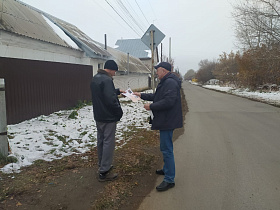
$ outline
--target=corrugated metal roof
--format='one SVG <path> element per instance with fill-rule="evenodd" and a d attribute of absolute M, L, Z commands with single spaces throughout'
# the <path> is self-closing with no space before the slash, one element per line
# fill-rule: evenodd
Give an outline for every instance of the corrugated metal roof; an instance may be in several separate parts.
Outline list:
<path fill-rule="evenodd" d="M 68 44 L 56 34 L 52 28 L 45 20 L 42 15 L 46 17 L 64 31 L 68 36 L 72 38 L 81 49 L 86 52 L 89 57 L 96 57 L 105 59 L 111 56 L 106 50 L 102 49 L 92 43 L 94 41 L 75 26 L 35 8 L 20 1 L 16 0 L 11 0 L 7 1 L 3 0 L 0 0 L 0 29 L 32 38 L 59 45 L 72 48 L 69 44 Z"/>
<path fill-rule="evenodd" d="M 115 49 L 117 49 L 123 52 L 128 53 L 129 53 L 135 57 L 142 59 L 143 58 L 151 58 L 151 53 L 146 52 L 148 51 L 152 51 L 140 40 L 142 39 L 120 39 L 122 40 L 117 40 Z"/>
<path fill-rule="evenodd" d="M 142 61 L 135 57 L 131 56 L 129 56 L 129 64 L 130 62 L 129 68 L 129 72 L 132 73 L 150 73 L 150 70 L 144 65 Z M 122 52 L 110 47 L 107 47 L 107 49 L 116 59 L 117 57 L 117 62 L 120 69 L 121 70 L 127 70 L 127 54 L 123 52 Z"/>
<path fill-rule="evenodd" d="M 118 65 L 120 71 L 127 71 L 128 68 L 127 63 L 127 53 L 120 51 L 111 47 L 107 46 L 107 50 L 113 57 L 113 59 L 115 59 Z M 130 62 L 129 68 L 129 72 L 132 73 L 150 73 L 150 71 L 139 58 L 129 55 L 129 64 Z M 101 46 L 99 47 L 104 47 L 104 44 L 99 43 L 95 41 L 94 42 L 95 44 Z"/>
<path fill-rule="evenodd" d="M 26 36 L 31 38 L 40 40 L 48 42 L 67 47 L 71 47 L 61 39 L 53 30 L 47 23 L 42 16 L 42 15 L 13 0 L 8 1 L 0 0 L 0 29 L 10 32 Z"/>
<path fill-rule="evenodd" d="M 90 57 L 105 59 L 115 59 L 121 71 L 127 71 L 127 54 L 116 49 L 109 47 L 105 51 L 104 45 L 93 40 L 75 26 L 40 10 L 24 3 L 18 0 L 0 0 L 0 29 L 32 38 L 67 47 L 72 47 L 60 37 L 56 33 L 43 17 L 43 15 L 65 32 L 66 35 L 68 36 Z M 130 57 L 130 63 L 129 72 L 138 73 L 150 73 L 150 71 L 137 57 L 133 57 L 131 52 Z"/>
<path fill-rule="evenodd" d="M 95 45 L 93 40 L 83 32 L 75 26 L 62 20 L 50 15 L 46 16 L 62 29 L 67 35 L 72 36 L 71 38 L 76 38 L 78 39 L 91 49 L 97 54 L 101 56 L 102 57 L 109 57 L 111 56 L 105 49 Z M 81 46 L 77 45 L 82 48 L 84 47 L 82 46 Z M 68 34 L 69 33 L 71 34 Z"/>

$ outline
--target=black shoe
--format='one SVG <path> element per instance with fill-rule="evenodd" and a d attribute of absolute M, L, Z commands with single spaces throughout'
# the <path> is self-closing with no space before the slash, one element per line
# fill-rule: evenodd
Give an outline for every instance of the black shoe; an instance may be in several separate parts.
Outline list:
<path fill-rule="evenodd" d="M 102 182 L 115 180 L 118 176 L 118 174 L 114 173 L 110 173 L 106 172 L 108 173 L 100 173 L 98 179 L 98 181 Z"/>
<path fill-rule="evenodd" d="M 175 185 L 175 183 L 170 183 L 163 181 L 161 184 L 156 187 L 157 191 L 165 191 L 169 189 L 174 187 Z"/>
<path fill-rule="evenodd" d="M 156 172 L 156 174 L 161 175 L 165 175 L 164 171 L 162 170 L 164 169 L 157 169 Z"/>

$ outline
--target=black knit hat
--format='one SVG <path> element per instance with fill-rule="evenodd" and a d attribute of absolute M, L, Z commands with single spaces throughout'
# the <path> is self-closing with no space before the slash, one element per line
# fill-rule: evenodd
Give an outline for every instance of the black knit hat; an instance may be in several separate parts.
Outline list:
<path fill-rule="evenodd" d="M 115 70 L 113 71 L 118 71 L 118 67 L 117 63 L 113 60 L 108 60 L 105 62 L 104 69 Z"/>

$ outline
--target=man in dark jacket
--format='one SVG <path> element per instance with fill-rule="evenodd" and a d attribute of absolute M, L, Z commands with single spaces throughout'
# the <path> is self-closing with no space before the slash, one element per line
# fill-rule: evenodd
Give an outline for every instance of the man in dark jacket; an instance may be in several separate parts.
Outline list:
<path fill-rule="evenodd" d="M 173 144 L 172 140 L 173 134 L 174 129 L 182 127 L 183 123 L 181 100 L 180 90 L 181 88 L 181 81 L 176 75 L 171 73 L 171 64 L 166 62 L 161 62 L 154 68 L 157 70 L 157 74 L 160 81 L 154 94 L 134 93 L 136 95 L 140 97 L 145 100 L 152 101 L 154 102 L 150 104 L 148 103 L 143 106 L 147 110 L 151 110 L 153 114 L 152 125 L 152 130 L 160 130 L 160 149 L 163 155 L 163 159 L 164 163 L 163 169 L 157 169 L 155 174 L 164 175 L 164 179 L 162 183 L 155 188 L 159 191 L 164 191 L 175 186 L 174 177 L 175 179 L 175 163 L 173 151 Z"/>
<path fill-rule="evenodd" d="M 97 144 L 99 171 L 99 181 L 109 181 L 117 178 L 117 174 L 109 173 L 112 168 L 113 155 L 115 148 L 115 140 L 116 122 L 120 120 L 123 114 L 121 106 L 118 99 L 118 95 L 122 92 L 118 89 L 115 89 L 113 82 L 113 77 L 118 69 L 116 62 L 112 60 L 107 60 L 104 66 L 104 70 L 99 69 L 97 74 L 93 78 L 90 85 L 91 89 L 94 118 L 96 122 L 97 130 Z"/>

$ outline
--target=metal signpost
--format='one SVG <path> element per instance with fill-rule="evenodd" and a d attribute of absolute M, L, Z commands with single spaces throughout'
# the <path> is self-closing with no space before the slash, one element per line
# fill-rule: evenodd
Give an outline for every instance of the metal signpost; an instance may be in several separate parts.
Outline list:
<path fill-rule="evenodd" d="M 151 49 L 152 62 L 151 67 L 151 77 L 152 75 L 151 82 L 153 92 L 155 92 L 155 87 L 154 62 L 154 50 L 160 43 L 164 38 L 165 36 L 161 31 L 152 24 L 151 24 L 147 31 L 144 34 L 141 39 L 143 43 Z"/>

